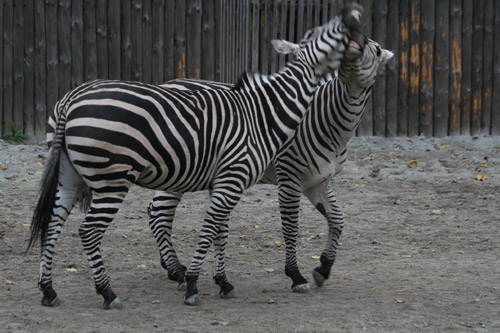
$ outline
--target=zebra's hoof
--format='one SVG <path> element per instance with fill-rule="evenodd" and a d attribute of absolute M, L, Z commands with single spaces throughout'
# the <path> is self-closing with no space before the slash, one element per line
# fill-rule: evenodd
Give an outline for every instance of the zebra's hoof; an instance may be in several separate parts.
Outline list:
<path fill-rule="evenodd" d="M 303 293 L 301 294 L 311 293 L 311 289 L 308 283 L 304 283 L 306 284 L 300 284 L 292 287 L 292 291 L 296 293 Z"/>
<path fill-rule="evenodd" d="M 185 281 L 180 283 L 179 284 L 177 288 L 178 291 L 187 291 L 187 284 Z"/>
<path fill-rule="evenodd" d="M 187 305 L 193 306 L 197 306 L 201 304 L 201 300 L 199 296 L 196 294 L 195 294 L 188 297 L 184 296 L 184 303 Z"/>
<path fill-rule="evenodd" d="M 318 287 L 322 287 L 326 279 L 324 278 L 322 274 L 315 270 L 314 270 L 312 274 L 315 281 L 316 286 Z"/>
<path fill-rule="evenodd" d="M 219 294 L 221 298 L 229 299 L 233 298 L 237 298 L 236 294 L 234 289 L 232 289 L 232 290 L 225 294 L 223 294 L 225 293 L 221 290 Z"/>
<path fill-rule="evenodd" d="M 55 297 L 51 299 L 44 297 L 42 299 L 41 304 L 44 306 L 48 306 L 55 307 L 60 305 L 60 301 L 58 297 L 56 295 Z"/>
<path fill-rule="evenodd" d="M 112 302 L 108 303 L 105 300 L 103 305 L 104 309 L 108 310 L 113 309 L 122 309 L 122 304 L 119 298 L 117 296 Z"/>

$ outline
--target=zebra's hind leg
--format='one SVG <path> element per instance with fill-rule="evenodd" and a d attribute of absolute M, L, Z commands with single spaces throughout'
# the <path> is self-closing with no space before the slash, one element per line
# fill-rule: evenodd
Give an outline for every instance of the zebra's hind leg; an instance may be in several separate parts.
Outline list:
<path fill-rule="evenodd" d="M 93 192 L 93 198 L 88 212 L 84 221 L 79 228 L 79 234 L 90 265 L 91 267 L 97 293 L 103 296 L 104 300 L 103 305 L 104 309 L 121 309 L 122 305 L 116 294 L 112 291 L 109 278 L 105 271 L 100 248 L 102 239 L 105 231 L 118 211 L 129 187 L 123 186 L 107 186 Z M 120 192 L 110 192 L 114 189 L 122 191 Z"/>
<path fill-rule="evenodd" d="M 327 220 L 329 233 L 327 243 L 323 252 L 320 258 L 321 265 L 315 268 L 313 272 L 313 276 L 316 284 L 319 287 L 323 286 L 324 282 L 329 278 L 331 270 L 335 260 L 340 236 L 342 232 L 344 223 L 343 215 L 337 204 L 335 196 L 333 192 L 329 186 L 328 181 L 319 185 L 304 192 L 304 193 L 318 210 Z"/>
<path fill-rule="evenodd" d="M 166 269 L 170 280 L 178 282 L 178 290 L 186 291 L 185 274 L 187 268 L 179 262 L 171 237 L 173 221 L 176 209 L 183 195 L 181 192 L 169 192 L 157 191 L 153 199 L 148 208 L 149 224 L 159 248 L 161 259 L 161 263 L 164 269 Z"/>
<path fill-rule="evenodd" d="M 293 292 L 300 293 L 307 293 L 311 292 L 307 279 L 304 278 L 299 269 L 297 261 L 296 250 L 296 246 L 298 234 L 298 220 L 301 196 L 301 186 L 298 180 L 294 181 L 287 177 L 286 179 L 278 178 L 279 190 L 279 199 L 282 224 L 282 231 L 286 247 L 285 274 L 292 279 L 292 284 L 291 288 Z"/>
<path fill-rule="evenodd" d="M 226 223 L 219 225 L 219 230 L 217 235 L 214 241 L 215 254 L 214 275 L 214 281 L 220 288 L 219 294 L 221 298 L 236 298 L 236 295 L 234 291 L 234 286 L 228 282 L 225 271 L 225 250 L 227 242 L 228 232 L 228 224 L 226 220 Z"/>
<path fill-rule="evenodd" d="M 85 186 L 83 181 L 71 164 L 66 154 L 61 151 L 59 175 L 57 188 L 55 205 L 52 214 L 48 227 L 47 236 L 46 240 L 42 242 L 41 249 L 40 272 L 38 283 L 39 289 L 43 292 L 43 297 L 41 303 L 46 306 L 55 306 L 59 304 L 59 300 L 55 291 L 52 286 L 52 276 L 53 254 L 55 246 L 63 225 L 82 192 Z"/>

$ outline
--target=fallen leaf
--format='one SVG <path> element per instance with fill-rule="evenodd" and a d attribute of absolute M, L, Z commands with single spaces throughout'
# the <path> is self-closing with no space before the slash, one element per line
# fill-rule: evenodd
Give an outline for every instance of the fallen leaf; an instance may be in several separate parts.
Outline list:
<path fill-rule="evenodd" d="M 36 163 L 40 166 L 42 166 L 46 165 L 47 162 L 45 161 L 40 161 Z"/>
<path fill-rule="evenodd" d="M 320 256 L 311 256 L 312 259 L 320 259 Z"/>
<path fill-rule="evenodd" d="M 68 268 L 65 268 L 66 271 L 71 272 L 77 272 L 77 269 L 72 267 Z"/>
<path fill-rule="evenodd" d="M 3 169 L 1 170 L 7 170 L 9 168 L 6 166 L 1 168 Z"/>
<path fill-rule="evenodd" d="M 454 156 L 458 157 L 459 155 L 460 157 L 460 153 L 455 153 Z"/>
<path fill-rule="evenodd" d="M 18 186 L 15 186 L 11 187 L 11 189 L 20 189 L 20 187 Z"/>
<path fill-rule="evenodd" d="M 416 167 L 418 164 L 418 160 L 414 159 L 412 160 L 408 163 L 408 167 L 411 168 L 416 168 Z"/>
<path fill-rule="evenodd" d="M 17 282 L 10 280 L 5 280 L 5 282 L 9 285 L 17 285 Z"/>
<path fill-rule="evenodd" d="M 354 167 L 352 168 L 351 169 L 351 170 L 356 171 L 360 170 L 359 169 L 358 167 Z"/>
<path fill-rule="evenodd" d="M 396 152 L 392 151 L 388 153 L 391 155 L 396 154 Z"/>
<path fill-rule="evenodd" d="M 252 227 L 256 229 L 260 228 L 259 227 L 258 225 L 253 225 Z"/>
<path fill-rule="evenodd" d="M 434 147 L 438 150 L 442 150 L 445 149 L 445 145 L 442 145 Z"/>
<path fill-rule="evenodd" d="M 148 268 L 148 266 L 143 264 L 141 264 L 136 266 L 139 268 Z"/>
<path fill-rule="evenodd" d="M 25 227 L 31 227 L 31 224 L 28 224 L 26 223 L 22 225 Z"/>
<path fill-rule="evenodd" d="M 361 160 L 363 161 L 370 160 L 374 159 L 370 156 L 366 157 L 363 159 Z"/>
<path fill-rule="evenodd" d="M 23 182 L 27 182 L 29 180 L 24 178 L 19 181 Z"/>
<path fill-rule="evenodd" d="M 486 168 L 487 166 L 488 168 L 488 164 L 481 164 L 480 167 Z"/>
<path fill-rule="evenodd" d="M 480 181 L 484 181 L 488 178 L 486 174 L 480 173 L 482 174 L 479 174 L 476 176 L 476 180 Z"/>
<path fill-rule="evenodd" d="M 28 162 L 26 161 L 22 163 L 25 164 L 23 165 L 27 166 Z"/>
<path fill-rule="evenodd" d="M 284 242 L 280 242 L 279 241 L 275 242 L 276 245 L 280 245 L 281 246 L 286 244 Z"/>
<path fill-rule="evenodd" d="M 405 301 L 404 300 L 400 300 L 395 298 L 393 299 L 393 303 L 399 304 L 403 304 Z"/>
<path fill-rule="evenodd" d="M 440 210 L 438 209 L 433 209 L 432 212 L 433 213 L 435 214 L 440 213 Z"/>

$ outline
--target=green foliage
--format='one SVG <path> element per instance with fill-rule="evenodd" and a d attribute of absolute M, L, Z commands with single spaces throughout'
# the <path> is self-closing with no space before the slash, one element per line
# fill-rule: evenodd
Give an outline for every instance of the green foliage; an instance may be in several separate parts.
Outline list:
<path fill-rule="evenodd" d="M 18 129 L 14 121 L 11 120 L 9 123 L 10 130 L 11 131 L 2 136 L 2 139 L 9 143 L 11 143 L 18 144 L 23 143 L 29 139 L 29 137 L 28 136 L 23 134 L 21 129 Z"/>

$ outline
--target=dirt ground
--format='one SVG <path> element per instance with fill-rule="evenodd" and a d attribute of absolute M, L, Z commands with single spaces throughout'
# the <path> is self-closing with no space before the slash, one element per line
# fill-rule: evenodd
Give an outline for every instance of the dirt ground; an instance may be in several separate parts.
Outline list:
<path fill-rule="evenodd" d="M 354 138 L 350 147 L 349 158 L 342 173 L 333 182 L 346 222 L 336 262 L 330 278 L 322 288 L 315 287 L 310 273 L 316 265 L 326 240 L 327 226 L 321 215 L 304 198 L 300 219 L 300 232 L 298 245 L 299 265 L 310 281 L 312 294 L 295 294 L 290 291 L 291 282 L 284 274 L 284 248 L 282 242 L 276 186 L 257 185 L 247 191 L 232 215 L 226 261 L 229 279 L 235 286 L 238 298 L 227 300 L 218 298 L 218 289 L 212 282 L 212 257 L 206 261 L 199 283 L 202 306 L 186 307 L 175 283 L 169 281 L 159 262 L 159 254 L 148 226 L 146 209 L 153 192 L 134 186 L 118 216 L 108 230 L 102 243 L 105 261 L 115 291 L 123 301 L 123 310 L 102 310 L 102 298 L 95 293 L 88 265 L 77 232 L 83 213 L 75 209 L 66 224 L 57 246 L 54 270 L 54 287 L 61 301 L 60 307 L 43 307 L 37 285 L 39 254 L 34 250 L 25 256 L 31 216 L 47 150 L 44 145 L 12 145 L 0 142 L 0 332 L 355 332 L 359 331 L 500 332 L 500 326 L 500 152 L 500 137 L 461 137 L 433 139 L 418 138 Z M 178 211 L 174 227 L 175 241 L 181 261 L 187 265 L 193 252 L 207 199 L 207 192 L 186 194 Z"/>

